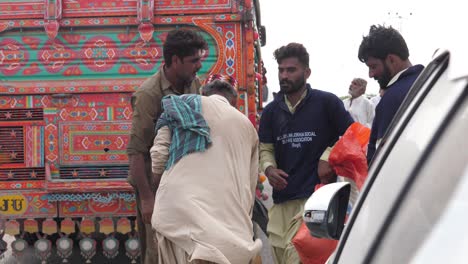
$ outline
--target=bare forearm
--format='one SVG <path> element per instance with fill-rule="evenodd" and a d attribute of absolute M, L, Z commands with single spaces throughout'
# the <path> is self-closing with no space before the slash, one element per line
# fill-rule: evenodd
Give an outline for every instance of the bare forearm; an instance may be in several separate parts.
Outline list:
<path fill-rule="evenodd" d="M 145 168 L 146 168 L 143 154 L 134 154 L 129 156 L 130 168 L 130 174 L 134 182 L 139 193 L 141 199 L 154 199 L 150 184 L 147 177 Z"/>
<path fill-rule="evenodd" d="M 154 140 L 152 148 L 151 147 L 150 152 L 152 163 L 152 167 L 153 181 L 155 185 L 155 189 L 157 190 L 167 163 L 169 156 L 169 149 L 171 142 L 171 131 L 166 125 L 158 130 L 157 134 Z"/>

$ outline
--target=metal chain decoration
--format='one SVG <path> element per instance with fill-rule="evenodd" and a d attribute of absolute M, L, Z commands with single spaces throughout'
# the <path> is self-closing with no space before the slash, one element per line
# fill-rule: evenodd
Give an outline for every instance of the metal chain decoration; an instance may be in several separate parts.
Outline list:
<path fill-rule="evenodd" d="M 108 237 L 102 241 L 103 253 L 108 259 L 112 259 L 116 257 L 118 255 L 119 247 L 119 241 L 115 238 L 112 236 L 110 236 Z"/>
<path fill-rule="evenodd" d="M 83 218 L 79 224 L 80 228 L 80 233 L 84 238 L 80 240 L 79 244 L 81 251 L 81 255 L 86 259 L 86 263 L 91 263 L 91 259 L 96 253 L 96 240 L 90 237 L 92 233 L 96 232 L 94 220 L 89 218 Z"/>
<path fill-rule="evenodd" d="M 52 245 L 51 241 L 47 239 L 47 235 L 42 236 L 38 233 L 35 234 L 38 238 L 38 240 L 34 243 L 35 253 L 36 257 L 40 259 L 41 260 L 41 264 L 46 264 L 47 260 L 50 256 L 51 255 Z"/>
<path fill-rule="evenodd" d="M 139 239 L 130 233 L 129 234 L 129 238 L 125 243 L 126 255 L 131 259 L 131 263 L 137 263 L 136 260 L 140 255 L 141 253 L 141 247 Z"/>
<path fill-rule="evenodd" d="M 63 259 L 62 263 L 66 263 L 68 262 L 67 258 L 69 258 L 71 256 L 73 247 L 73 240 L 66 236 L 61 233 L 60 234 L 61 237 L 56 241 L 57 255 Z"/>
<path fill-rule="evenodd" d="M 104 195 L 100 193 L 85 193 L 81 194 L 48 194 L 48 201 L 51 202 L 69 201 L 78 202 L 89 200 L 93 200 L 94 202 L 105 203 L 109 203 L 115 199 L 121 199 L 127 202 L 135 201 L 135 195 L 132 193 L 111 193 Z"/>
<path fill-rule="evenodd" d="M 94 239 L 87 237 L 85 237 L 79 241 L 79 245 L 81 252 L 81 254 L 86 261 L 86 263 L 91 263 L 91 258 L 93 258 L 96 253 L 96 242 Z"/>
<path fill-rule="evenodd" d="M 28 241 L 26 241 L 20 237 L 21 238 L 18 238 L 14 241 L 12 242 L 11 246 L 12 250 L 12 254 L 16 259 L 20 259 L 26 251 L 29 246 L 27 242 Z"/>
<path fill-rule="evenodd" d="M 60 230 L 59 234 L 61 237 L 56 241 L 57 255 L 63 259 L 62 263 L 66 263 L 68 262 L 67 258 L 71 257 L 73 246 L 73 240 L 67 236 L 75 232 L 75 223 L 72 219 L 68 218 L 66 218 L 61 221 L 60 226 Z"/>
<path fill-rule="evenodd" d="M 11 220 L 6 223 L 5 228 L 5 233 L 12 236 L 20 235 L 11 245 L 12 250 L 12 254 L 16 259 L 21 258 L 21 257 L 27 249 L 29 246 L 27 242 L 23 239 L 24 235 L 24 233 L 20 233 L 20 223 L 16 220 Z"/>
<path fill-rule="evenodd" d="M 118 240 L 114 238 L 115 231 L 115 224 L 112 218 L 103 218 L 99 223 L 99 227 L 100 233 L 102 233 L 107 236 L 102 242 L 103 254 L 105 256 L 109 259 L 111 259 L 115 258 L 118 254 L 119 246 L 119 242 Z"/>

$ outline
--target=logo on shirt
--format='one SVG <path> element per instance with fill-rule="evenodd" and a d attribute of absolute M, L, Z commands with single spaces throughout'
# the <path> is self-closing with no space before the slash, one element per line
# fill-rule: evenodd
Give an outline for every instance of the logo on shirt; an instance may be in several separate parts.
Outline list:
<path fill-rule="evenodd" d="M 317 133 L 310 131 L 312 132 L 299 132 L 283 134 L 283 135 L 277 137 L 277 141 L 280 141 L 283 145 L 287 144 L 291 144 L 292 149 L 293 148 L 302 148 L 302 143 L 312 142 L 314 136 L 315 138 L 316 134 Z"/>

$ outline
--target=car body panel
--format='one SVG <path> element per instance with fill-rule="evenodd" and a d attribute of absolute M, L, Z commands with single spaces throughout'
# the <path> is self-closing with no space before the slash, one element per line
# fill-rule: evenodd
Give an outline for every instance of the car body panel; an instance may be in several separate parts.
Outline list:
<path fill-rule="evenodd" d="M 396 212 L 392 211 L 407 191 L 408 183 L 418 168 L 420 162 L 440 131 L 443 127 L 445 120 L 452 114 L 452 109 L 456 103 L 466 98 L 467 79 L 466 67 L 460 70 L 456 69 L 464 63 L 452 63 L 453 55 L 446 52 L 441 54 L 434 61 L 421 75 L 409 93 L 409 99 L 403 103 L 399 113 L 393 122 L 383 145 L 376 154 L 370 169 L 368 178 L 341 238 L 333 263 L 405 263 L 396 261 L 389 256 L 400 254 L 396 248 L 385 248 L 386 252 L 382 254 L 379 247 Z M 401 239 L 410 239 L 412 235 L 399 234 Z M 379 254 L 378 261 L 373 260 L 374 254 Z"/>
<path fill-rule="evenodd" d="M 468 157 L 468 141 L 463 139 L 468 129 L 468 103 L 465 99 L 459 111 L 453 116 L 452 120 L 444 125 L 440 135 L 426 152 L 426 157 L 419 163 L 420 167 L 413 173 L 411 187 L 404 197 L 401 197 L 402 201 L 394 212 L 391 223 L 383 238 L 372 262 L 381 263 L 460 263 L 460 257 L 467 259 L 468 255 L 466 249 L 468 233 L 465 227 L 468 216 L 468 203 L 467 199 L 468 189 L 467 161 Z M 393 252 L 387 248 L 398 249 L 398 255 Z"/>

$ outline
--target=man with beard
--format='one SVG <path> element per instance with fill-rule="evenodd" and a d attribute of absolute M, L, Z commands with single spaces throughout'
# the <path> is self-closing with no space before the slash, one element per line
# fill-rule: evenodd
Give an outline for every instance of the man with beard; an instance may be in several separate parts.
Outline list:
<path fill-rule="evenodd" d="M 349 93 L 351 97 L 346 99 L 343 101 L 345 108 L 350 114 L 355 121 L 360 123 L 370 128 L 374 117 L 374 108 L 371 102 L 364 96 L 366 89 L 367 81 L 361 78 L 354 78 L 351 83 L 349 87 Z"/>
<path fill-rule="evenodd" d="M 158 183 L 154 181 L 152 174 L 150 151 L 155 135 L 155 122 L 161 114 L 161 103 L 162 97 L 171 94 L 184 94 L 189 93 L 196 94 L 201 84 L 195 74 L 201 69 L 201 61 L 204 51 L 208 48 L 206 42 L 200 35 L 193 31 L 185 29 L 178 29 L 169 32 L 163 46 L 164 65 L 159 71 L 145 81 L 133 95 L 131 100 L 133 112 L 131 133 L 127 151 L 129 158 L 129 183 L 134 187 L 137 204 L 137 222 L 141 245 L 141 263 L 157 263 L 157 253 L 151 226 L 151 218 L 153 211 L 156 187 Z"/>
<path fill-rule="evenodd" d="M 423 69 L 422 65 L 412 65 L 409 59 L 409 51 L 406 42 L 400 33 L 391 27 L 386 27 L 379 25 L 372 25 L 368 36 L 364 36 L 359 48 L 358 57 L 360 61 L 366 64 L 369 69 L 369 77 L 374 78 L 385 92 L 375 110 L 375 116 L 373 121 L 367 155 L 368 163 L 370 163 L 379 144 L 381 139 L 385 134 L 393 118 L 407 94 L 410 88 Z"/>
<path fill-rule="evenodd" d="M 262 114 L 259 130 L 260 146 L 260 165 L 273 188 L 273 200 L 274 204 L 270 210 L 267 230 L 278 263 L 299 263 L 299 257 L 291 242 L 300 227 L 303 208 L 306 201 L 314 191 L 316 185 L 320 183 L 329 183 L 337 180 L 327 161 L 321 160 L 321 156 L 327 148 L 335 143 L 339 136 L 344 133 L 353 120 L 338 97 L 333 94 L 319 90 L 313 89 L 306 82 L 311 73 L 309 66 L 309 55 L 304 46 L 298 43 L 291 43 L 276 50 L 274 56 L 278 63 L 278 75 L 280 83 L 280 91 L 271 103 L 266 106 Z"/>

